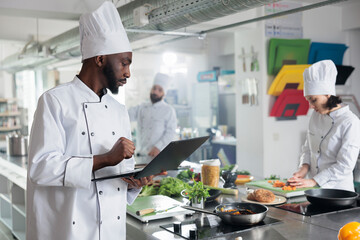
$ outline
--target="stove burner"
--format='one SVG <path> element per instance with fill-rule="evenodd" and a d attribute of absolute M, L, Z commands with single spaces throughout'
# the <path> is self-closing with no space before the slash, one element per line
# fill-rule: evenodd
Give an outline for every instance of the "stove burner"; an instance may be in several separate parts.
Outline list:
<path fill-rule="evenodd" d="M 206 239 L 212 237 L 216 237 L 223 236 L 252 229 L 256 228 L 270 225 L 282 222 L 281 221 L 270 217 L 266 217 L 263 221 L 255 225 L 247 226 L 239 226 L 224 224 L 221 219 L 215 216 L 206 216 L 208 217 L 199 218 L 194 220 L 184 221 L 180 224 L 176 223 L 176 227 L 181 226 L 181 230 L 177 229 L 176 228 L 174 232 L 174 225 L 173 223 L 165 225 L 159 226 L 162 228 L 170 232 L 186 239 L 194 239 L 190 237 L 190 231 L 194 231 L 194 229 L 197 229 L 197 239 Z"/>
<path fill-rule="evenodd" d="M 335 212 L 337 212 L 349 209 L 358 208 L 360 207 L 355 204 L 350 206 L 342 207 L 328 207 L 324 206 L 324 207 L 317 205 L 312 204 L 307 201 L 303 201 L 305 202 L 298 202 L 288 203 L 278 206 L 274 206 L 277 208 L 289 211 L 306 216 L 309 216 L 320 215 Z"/>

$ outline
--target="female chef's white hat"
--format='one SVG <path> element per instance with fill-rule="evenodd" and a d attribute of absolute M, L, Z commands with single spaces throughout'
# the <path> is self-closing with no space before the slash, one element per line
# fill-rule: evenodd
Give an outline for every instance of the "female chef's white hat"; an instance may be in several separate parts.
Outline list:
<path fill-rule="evenodd" d="M 304 96 L 313 95 L 335 95 L 335 85 L 336 81 L 337 71 L 335 64 L 330 60 L 324 60 L 315 63 L 304 71 L 303 75 L 304 79 Z"/>
<path fill-rule="evenodd" d="M 165 93 L 166 93 L 170 84 L 170 76 L 167 75 L 162 73 L 157 73 L 154 79 L 154 81 L 153 85 L 158 85 L 162 87 L 164 92 Z"/>
<path fill-rule="evenodd" d="M 95 56 L 113 54 L 132 51 L 126 32 L 121 21 L 120 16 L 114 4 L 106 0 L 100 7 L 93 12 L 84 14 L 80 18 L 79 26 L 80 34 L 80 45 L 82 56 L 82 61 Z"/>

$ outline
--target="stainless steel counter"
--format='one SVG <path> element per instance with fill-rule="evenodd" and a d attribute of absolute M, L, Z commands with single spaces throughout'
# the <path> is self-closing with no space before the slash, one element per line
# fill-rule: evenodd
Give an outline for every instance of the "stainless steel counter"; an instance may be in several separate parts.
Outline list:
<path fill-rule="evenodd" d="M 0 153 L 0 159 L 10 162 L 16 165 L 17 166 L 21 167 L 25 169 L 27 169 L 27 156 L 10 156 L 4 153 Z"/>
<path fill-rule="evenodd" d="M 360 222 L 360 209 L 351 209 L 340 212 L 308 217 L 273 207 L 269 207 L 269 211 L 267 216 L 280 220 L 282 222 L 271 225 L 249 230 L 235 234 L 226 235 L 226 237 L 221 237 L 216 239 L 233 239 L 240 236 L 244 239 L 248 240 L 253 239 L 267 240 L 296 239 L 336 239 L 339 228 L 348 222 L 355 221 Z M 192 216 L 180 216 L 152 221 L 145 224 L 127 214 L 127 240 L 159 239 L 164 239 L 168 240 L 175 239 L 183 239 L 164 230 L 159 225 L 165 225 L 177 221 L 190 220 L 205 216 L 197 213 Z M 239 195 L 235 197 L 230 195 L 220 195 L 216 202 L 206 205 L 206 209 L 213 209 L 217 204 L 224 203 L 229 203 L 237 201 L 246 193 L 244 187 L 239 187 Z M 25 169 L 27 165 L 27 157 L 14 157 L 3 154 L 0 154 L 0 158 Z M 304 200 L 304 197 L 297 199 L 300 201 Z"/>
<path fill-rule="evenodd" d="M 234 239 L 240 236 L 244 239 L 249 240 L 249 239 L 260 240 L 302 239 L 306 240 L 311 239 L 337 239 L 338 230 L 345 224 L 352 221 L 360 221 L 360 209 L 345 210 L 341 212 L 339 212 L 309 217 L 304 216 L 291 212 L 269 206 L 268 216 L 282 221 L 279 223 L 250 230 L 217 238 L 218 239 Z M 175 217 L 152 221 L 148 223 L 144 224 L 127 214 L 127 239 L 131 240 L 150 239 L 165 239 L 169 240 L 174 239 L 183 239 L 159 227 L 177 221 L 190 220 L 205 216 L 197 213 L 190 217 L 182 216 Z M 238 201 L 245 193 L 245 188 L 241 187 L 239 189 L 239 196 L 222 195 L 213 203 L 205 206 L 208 209 L 214 209 L 214 206 L 220 203 L 228 203 Z M 305 199 L 303 196 L 299 201 Z"/>

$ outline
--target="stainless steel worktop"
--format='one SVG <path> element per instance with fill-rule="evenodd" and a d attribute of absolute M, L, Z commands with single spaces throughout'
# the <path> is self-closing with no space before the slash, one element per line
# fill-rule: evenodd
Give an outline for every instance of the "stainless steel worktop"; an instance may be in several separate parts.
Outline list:
<path fill-rule="evenodd" d="M 338 230 L 345 224 L 352 221 L 360 221 L 360 209 L 350 209 L 339 212 L 308 217 L 291 212 L 276 208 L 270 206 L 267 216 L 281 220 L 281 222 L 238 233 L 227 235 L 223 237 L 219 237 L 216 239 L 233 239 L 240 236 L 244 239 L 274 240 L 289 239 L 337 239 Z M 143 239 L 183 239 L 159 227 L 177 221 L 190 220 L 205 216 L 197 213 L 189 217 L 181 216 L 157 220 L 144 224 L 129 215 L 127 217 L 127 239 L 132 239 L 136 240 Z M 213 203 L 205 206 L 209 209 L 213 209 L 218 203 L 228 203 L 236 201 L 240 201 L 241 196 L 245 195 L 245 187 L 239 187 L 239 196 L 222 195 Z M 299 201 L 305 200 L 305 197 L 300 197 Z"/>
<path fill-rule="evenodd" d="M 25 169 L 27 169 L 27 156 L 10 156 L 4 153 L 0 153 L 0 159 L 7 161 L 14 164 L 15 165 L 21 167 Z"/>
<path fill-rule="evenodd" d="M 246 240 L 253 239 L 269 240 L 274 239 L 278 240 L 285 239 L 336 239 L 339 228 L 348 222 L 355 221 L 360 222 L 360 209 L 351 209 L 340 212 L 312 216 L 308 217 L 298 214 L 269 206 L 268 216 L 282 221 L 271 225 L 249 230 L 235 234 L 226 235 L 226 237 L 221 237 L 216 239 L 234 239 L 239 236 Z M 151 221 L 145 224 L 127 214 L 127 239 L 132 240 L 155 239 L 164 239 L 168 240 L 175 239 L 183 239 L 164 230 L 159 225 L 165 225 L 177 221 L 190 220 L 205 216 L 197 213 L 192 216 L 180 216 Z M 237 201 L 246 193 L 244 187 L 239 187 L 239 196 L 225 195 L 220 195 L 216 202 L 206 205 L 206 208 L 213 209 L 218 203 L 229 203 Z M 13 163 L 15 165 L 26 169 L 27 157 L 14 157 L 3 154 L 0 154 L 0 159 Z M 305 199 L 300 197 L 299 202 Z"/>

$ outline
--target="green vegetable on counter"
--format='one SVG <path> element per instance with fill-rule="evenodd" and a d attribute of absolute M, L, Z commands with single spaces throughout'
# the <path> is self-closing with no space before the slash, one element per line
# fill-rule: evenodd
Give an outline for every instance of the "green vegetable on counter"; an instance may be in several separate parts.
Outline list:
<path fill-rule="evenodd" d="M 220 170 L 220 174 L 222 174 L 223 171 L 231 171 L 234 167 L 236 165 L 231 164 L 233 165 L 227 165 L 223 166 Z M 236 174 L 239 175 L 250 175 L 250 172 L 246 170 L 242 170 L 240 171 L 236 171 Z"/>
<path fill-rule="evenodd" d="M 265 178 L 265 180 L 280 180 L 280 176 L 278 176 L 274 174 L 275 175 L 270 175 L 270 177 L 269 178 Z"/>
<path fill-rule="evenodd" d="M 201 200 L 205 199 L 210 196 L 208 188 L 204 187 L 203 183 L 200 181 L 195 181 L 194 176 L 193 174 L 192 178 L 194 183 L 191 187 L 189 184 L 185 192 L 186 196 L 188 196 L 190 201 L 194 201 L 194 199 L 197 203 L 201 203 Z"/>
<path fill-rule="evenodd" d="M 172 197 L 177 197 L 181 196 L 181 191 L 187 188 L 188 186 L 188 184 L 179 179 L 171 177 L 166 177 L 161 180 L 159 189 L 158 194 L 167 196 Z"/>
<path fill-rule="evenodd" d="M 177 178 L 182 180 L 186 182 L 190 181 L 191 180 L 199 181 L 201 180 L 200 173 L 195 173 L 194 174 L 193 169 L 187 169 L 189 170 L 184 170 L 180 172 L 177 176 Z"/>
<path fill-rule="evenodd" d="M 237 171 L 235 172 L 239 175 L 250 175 L 250 172 L 245 170 L 240 170 L 242 171 Z"/>
<path fill-rule="evenodd" d="M 171 197 L 176 197 L 181 196 L 181 191 L 187 188 L 188 184 L 179 179 L 171 177 L 165 177 L 167 178 L 163 178 L 160 182 L 160 186 L 145 186 L 143 187 L 141 192 L 139 195 L 139 197 L 155 195 L 163 195 Z"/>
<path fill-rule="evenodd" d="M 204 186 L 210 189 L 220 190 L 223 193 L 221 194 L 234 195 L 238 195 L 238 189 L 224 188 L 215 187 L 211 186 L 205 185 Z"/>
<path fill-rule="evenodd" d="M 139 197 L 149 196 L 153 195 L 157 195 L 159 187 L 151 186 L 147 186 L 147 185 L 143 187 L 141 193 L 140 192 Z"/>

